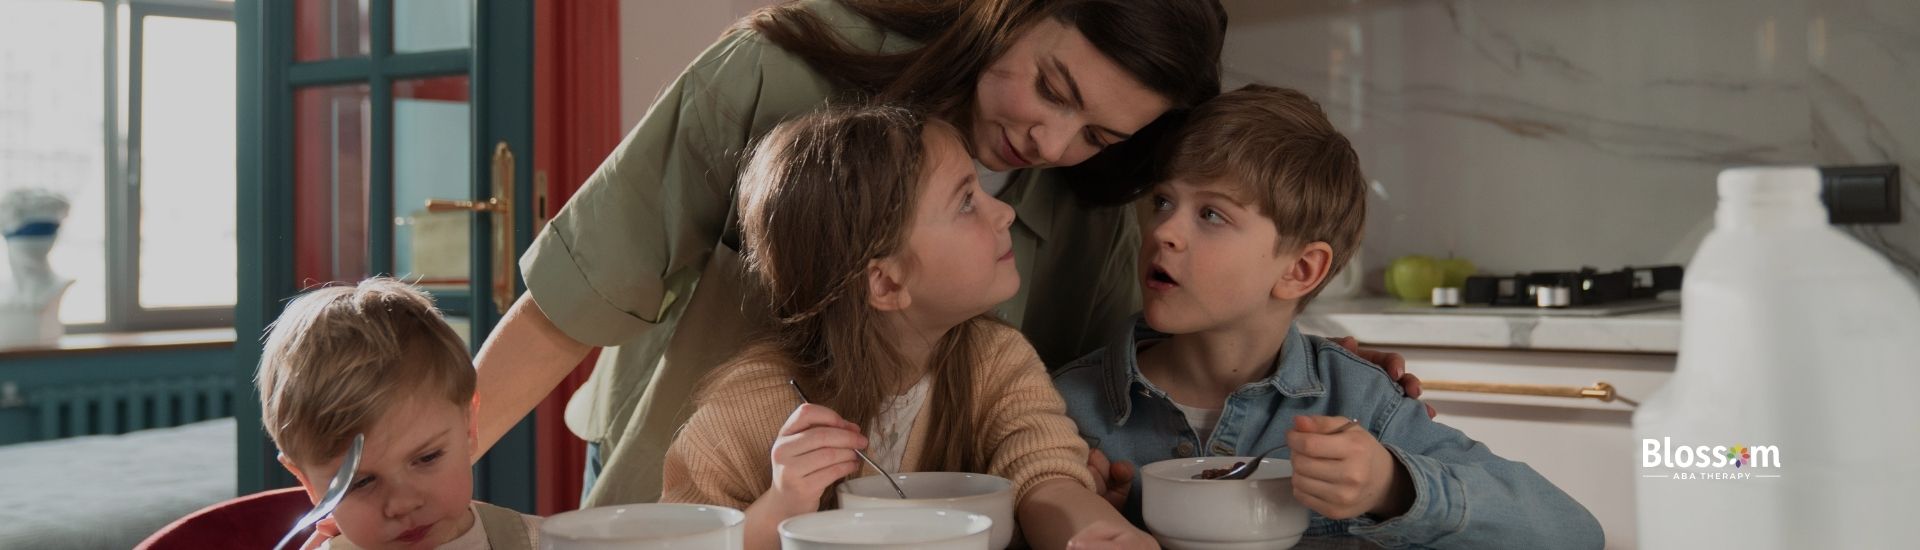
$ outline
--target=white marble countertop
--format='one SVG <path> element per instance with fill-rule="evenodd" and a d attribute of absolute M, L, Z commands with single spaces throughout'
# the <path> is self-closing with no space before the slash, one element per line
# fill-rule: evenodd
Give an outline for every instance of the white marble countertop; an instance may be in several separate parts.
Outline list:
<path fill-rule="evenodd" d="M 1352 336 L 1367 344 L 1390 346 L 1432 346 L 1472 348 L 1660 353 L 1677 353 L 1680 339 L 1680 311 L 1678 307 L 1646 312 L 1596 317 L 1532 315 L 1493 315 L 1395 312 L 1401 303 L 1391 298 L 1315 300 L 1296 321 L 1303 332 L 1329 337 Z"/>

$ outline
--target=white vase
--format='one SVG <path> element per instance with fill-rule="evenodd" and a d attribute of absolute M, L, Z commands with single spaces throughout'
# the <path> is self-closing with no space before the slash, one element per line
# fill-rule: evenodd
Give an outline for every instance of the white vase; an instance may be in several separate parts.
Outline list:
<path fill-rule="evenodd" d="M 0 290 L 0 347 L 54 345 L 64 333 L 64 326 L 59 320 L 60 303 L 74 281 L 60 277 L 52 271 L 47 258 L 55 239 L 54 235 L 16 236 L 6 239 L 12 280 L 9 286 Z"/>

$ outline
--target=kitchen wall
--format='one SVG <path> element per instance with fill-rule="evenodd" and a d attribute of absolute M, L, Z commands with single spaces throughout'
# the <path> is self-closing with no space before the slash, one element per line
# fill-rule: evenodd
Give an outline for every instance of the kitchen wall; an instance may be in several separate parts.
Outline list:
<path fill-rule="evenodd" d="M 1920 277 L 1920 100 L 1920 3 L 1903 0 L 1287 0 L 1224 0 L 1232 20 L 1224 60 L 1229 88 L 1254 81 L 1302 89 L 1322 102 L 1338 126 L 1353 139 L 1375 188 L 1363 261 L 1370 272 L 1402 254 L 1458 255 L 1492 272 L 1686 261 L 1711 226 L 1715 175 L 1722 167 L 1751 164 L 1902 164 L 1903 223 L 1847 229 Z M 669 82 L 733 21 L 772 0 L 621 0 L 622 128 L 630 130 Z"/>
<path fill-rule="evenodd" d="M 1353 140 L 1377 192 L 1370 207 L 1365 261 L 1370 272 L 1403 253 L 1453 254 L 1473 260 L 1484 270 L 1503 271 L 1687 261 L 1712 223 L 1715 175 L 1722 167 L 1753 164 L 1902 164 L 1903 224 L 1847 228 L 1903 266 L 1910 276 L 1920 273 L 1920 69 L 1920 3 L 1904 0 L 1451 0 L 1227 0 L 1231 21 L 1225 55 L 1228 87 L 1255 81 L 1300 89 L 1320 100 L 1334 121 Z"/>

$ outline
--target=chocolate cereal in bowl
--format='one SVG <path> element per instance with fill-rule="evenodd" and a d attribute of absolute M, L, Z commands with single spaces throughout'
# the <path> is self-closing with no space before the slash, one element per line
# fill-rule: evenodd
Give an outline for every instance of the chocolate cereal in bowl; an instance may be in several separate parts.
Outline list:
<path fill-rule="evenodd" d="M 1211 480 L 1252 457 L 1208 457 L 1169 460 L 1152 463 L 1142 469 L 1142 512 L 1149 531 L 1165 546 L 1172 549 L 1285 548 L 1297 543 L 1308 526 L 1309 510 L 1292 496 L 1292 470 L 1290 460 L 1266 458 L 1250 478 L 1241 480 Z"/>

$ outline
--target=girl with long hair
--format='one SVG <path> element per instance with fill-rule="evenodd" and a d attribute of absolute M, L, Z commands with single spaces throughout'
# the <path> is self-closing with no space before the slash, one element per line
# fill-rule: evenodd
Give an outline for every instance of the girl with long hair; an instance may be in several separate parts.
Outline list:
<path fill-rule="evenodd" d="M 988 473 L 1012 480 L 1020 526 L 1035 545 L 1054 549 L 1097 522 L 1123 527 L 1126 521 L 1095 492 L 1086 464 L 1088 452 L 1037 354 L 1018 331 L 995 319 L 991 311 L 1020 287 L 1010 236 L 1013 209 L 984 192 L 957 128 L 899 107 L 833 109 L 779 125 L 756 147 L 739 184 L 739 208 L 747 266 L 773 310 L 774 325 L 765 338 L 716 371 L 699 392 L 696 409 L 666 455 L 662 500 L 744 508 L 749 548 L 776 548 L 778 522 L 831 502 L 833 483 L 862 471 L 857 449 L 893 472 L 940 471 Z M 1122 528 L 1121 538 L 1146 546 L 1152 539 L 1137 530 Z M 796 386 L 813 400 L 804 405 Z"/>

